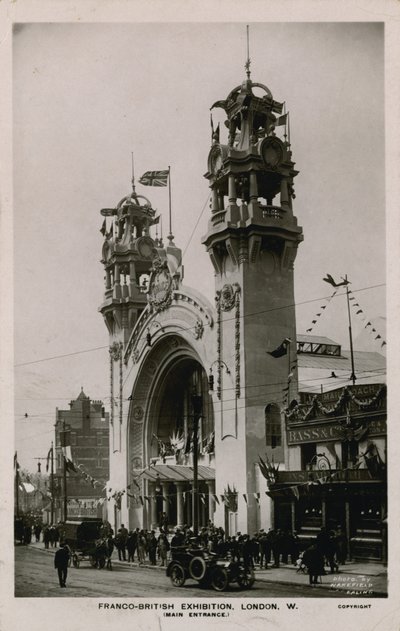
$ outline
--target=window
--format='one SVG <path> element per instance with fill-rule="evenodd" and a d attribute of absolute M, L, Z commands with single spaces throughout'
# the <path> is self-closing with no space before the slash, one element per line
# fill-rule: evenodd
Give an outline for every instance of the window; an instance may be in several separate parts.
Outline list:
<path fill-rule="evenodd" d="M 282 445 L 281 416 L 279 407 L 274 404 L 269 404 L 265 409 L 265 426 L 266 446 L 272 449 L 283 446 Z"/>
<path fill-rule="evenodd" d="M 97 434 L 97 446 L 101 446 L 103 444 L 102 441 L 102 434 Z"/>

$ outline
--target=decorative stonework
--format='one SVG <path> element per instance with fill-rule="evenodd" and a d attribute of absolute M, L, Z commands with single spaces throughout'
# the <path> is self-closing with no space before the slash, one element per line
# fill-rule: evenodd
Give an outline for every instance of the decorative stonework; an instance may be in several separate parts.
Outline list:
<path fill-rule="evenodd" d="M 240 298 L 241 288 L 237 282 L 232 285 L 227 284 L 223 286 L 222 290 L 216 292 L 217 326 L 217 364 L 218 368 L 217 377 L 217 395 L 220 400 L 221 396 L 222 368 L 223 363 L 221 355 L 222 355 L 222 311 L 230 311 L 235 305 L 235 391 L 237 399 L 240 395 Z"/>
<path fill-rule="evenodd" d="M 133 416 L 136 421 L 142 420 L 144 415 L 144 411 L 142 407 L 140 406 L 135 406 L 133 410 Z"/>
<path fill-rule="evenodd" d="M 115 342 L 109 347 L 109 352 L 113 360 L 116 361 L 120 359 L 122 355 L 122 350 L 123 346 L 122 342 Z"/>
<path fill-rule="evenodd" d="M 201 339 L 203 335 L 204 331 L 204 326 L 202 321 L 198 319 L 196 322 L 194 329 L 194 335 L 195 339 Z"/>
<path fill-rule="evenodd" d="M 113 427 L 114 425 L 114 412 L 115 404 L 117 403 L 114 397 L 114 362 L 119 361 L 119 400 L 118 404 L 119 410 L 119 419 L 120 425 L 122 425 L 123 419 L 123 346 L 122 342 L 115 341 L 109 348 L 110 362 L 110 422 Z"/>
<path fill-rule="evenodd" d="M 154 260 L 149 282 L 148 297 L 148 301 L 152 308 L 157 312 L 163 311 L 168 308 L 172 301 L 173 281 L 166 262 L 162 262 L 158 257 Z"/>
<path fill-rule="evenodd" d="M 240 289 L 238 284 L 234 283 L 233 285 L 229 284 L 225 284 L 221 290 L 216 292 L 217 309 L 219 304 L 222 311 L 230 311 L 234 307 L 235 303 L 235 298 L 236 292 Z"/>
<path fill-rule="evenodd" d="M 240 396 L 240 288 L 241 287 L 237 286 L 237 290 L 235 296 L 235 389 L 236 397 L 239 398 Z"/>

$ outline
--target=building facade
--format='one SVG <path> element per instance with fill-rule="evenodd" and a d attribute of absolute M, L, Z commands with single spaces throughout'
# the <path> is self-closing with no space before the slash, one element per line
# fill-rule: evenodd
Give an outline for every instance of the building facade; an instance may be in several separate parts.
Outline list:
<path fill-rule="evenodd" d="M 115 526 L 121 522 L 149 527 L 157 524 L 161 512 L 168 512 L 171 524 L 192 523 L 196 495 L 200 526 L 210 519 L 232 532 L 253 530 L 270 518 L 271 506 L 258 471 L 258 454 L 265 446 L 271 423 L 283 433 L 282 407 L 284 400 L 295 395 L 295 377 L 283 395 L 293 355 L 289 341 L 296 339 L 293 279 L 293 268 L 298 245 L 304 237 L 292 209 L 295 171 L 290 144 L 287 138 L 282 103 L 275 101 L 268 87 L 251 81 L 249 71 L 246 80 L 213 106 L 225 109 L 229 136 L 223 143 L 218 129 L 214 132 L 206 176 L 211 190 L 211 213 L 207 233 L 203 240 L 215 270 L 215 307 L 194 290 L 182 285 L 181 254 L 170 235 L 166 247 L 150 234 L 157 219 L 149 201 L 134 189 L 112 209 L 102 209 L 104 241 L 102 261 L 105 269 L 105 298 L 100 308 L 110 335 L 110 397 L 118 406 L 111 406 L 111 473 L 109 491 Z M 193 494 L 193 431 L 198 430 L 198 487 Z M 286 361 L 278 361 L 269 352 L 284 344 Z M 265 408 L 271 418 L 265 424 Z M 284 462 L 283 444 L 279 458 Z"/>
<path fill-rule="evenodd" d="M 103 402 L 99 401 L 92 401 L 82 390 L 77 398 L 71 401 L 69 410 L 56 410 L 55 438 L 54 491 L 56 498 L 55 515 L 57 520 L 65 520 L 65 501 L 68 519 L 79 518 L 86 516 L 103 516 L 103 505 L 106 497 L 105 488 L 106 483 L 109 478 L 109 424 L 108 413 L 105 413 Z"/>
<path fill-rule="evenodd" d="M 248 70 L 246 79 L 213 107 L 223 108 L 226 115 L 227 139 L 221 139 L 219 127 L 213 132 L 206 173 L 211 194 L 208 230 L 202 241 L 214 267 L 215 299 L 214 306 L 194 289 L 183 285 L 181 253 L 170 233 L 167 246 L 151 234 L 158 220 L 149 200 L 136 192 L 136 187 L 113 208 L 104 208 L 102 261 L 105 271 L 105 293 L 100 309 L 109 333 L 110 415 L 110 478 L 107 491 L 108 518 L 116 529 L 123 522 L 131 527 L 156 527 L 165 512 L 170 524 L 202 526 L 210 520 L 230 534 L 272 527 L 297 529 L 306 543 L 323 524 L 340 523 L 351 540 L 354 553 L 383 559 L 382 529 L 376 529 L 385 512 L 386 488 L 383 469 L 386 434 L 384 383 L 376 379 L 375 366 L 385 366 L 384 357 L 371 359 L 372 380 L 366 393 L 362 386 L 324 387 L 334 392 L 312 395 L 302 385 L 301 370 L 307 371 L 308 347 L 319 361 L 325 352 L 328 361 L 321 367 L 324 385 L 333 370 L 346 369 L 350 360 L 333 341 L 318 342 L 296 336 L 293 274 L 297 249 L 304 237 L 293 211 L 295 167 L 282 102 L 275 101 L 267 86 L 252 81 Z M 376 465 L 380 472 L 370 473 Z"/>

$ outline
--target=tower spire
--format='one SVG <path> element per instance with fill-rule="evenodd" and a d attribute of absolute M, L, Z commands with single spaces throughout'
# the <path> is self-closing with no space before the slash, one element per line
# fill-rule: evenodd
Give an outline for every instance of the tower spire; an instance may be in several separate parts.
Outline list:
<path fill-rule="evenodd" d="M 246 25 L 247 48 L 247 59 L 245 64 L 245 68 L 248 80 L 249 78 L 250 80 L 250 73 L 251 75 L 250 66 L 251 62 L 249 50 L 249 25 Z"/>

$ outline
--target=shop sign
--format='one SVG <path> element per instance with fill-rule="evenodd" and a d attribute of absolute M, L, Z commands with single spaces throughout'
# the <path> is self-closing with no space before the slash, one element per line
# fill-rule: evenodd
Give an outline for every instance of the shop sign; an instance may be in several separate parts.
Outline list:
<path fill-rule="evenodd" d="M 311 426 L 287 430 L 287 445 L 293 445 L 306 443 L 335 441 L 341 441 L 343 437 L 343 429 L 344 425 L 341 425 L 337 424 Z M 369 429 L 368 436 L 386 435 L 386 419 L 374 419 L 369 421 L 366 425 Z"/>
<path fill-rule="evenodd" d="M 374 396 L 381 388 L 383 384 L 365 384 L 363 385 L 346 386 L 347 389 L 351 391 L 354 396 L 362 398 Z M 322 393 L 317 394 L 318 400 L 324 403 L 334 403 L 339 400 L 343 392 L 344 388 L 342 387 L 337 389 Z M 315 396 L 315 393 L 301 393 L 301 403 L 307 404 L 311 404 Z"/>
<path fill-rule="evenodd" d="M 329 471 L 323 470 L 308 471 L 304 470 L 296 471 L 278 471 L 276 482 L 280 484 L 287 483 L 301 483 L 314 482 L 322 479 L 329 484 L 329 476 L 332 475 L 332 483 L 339 482 L 357 482 L 370 481 L 373 479 L 382 479 L 378 476 L 374 478 L 367 469 L 357 469 L 335 470 Z"/>

